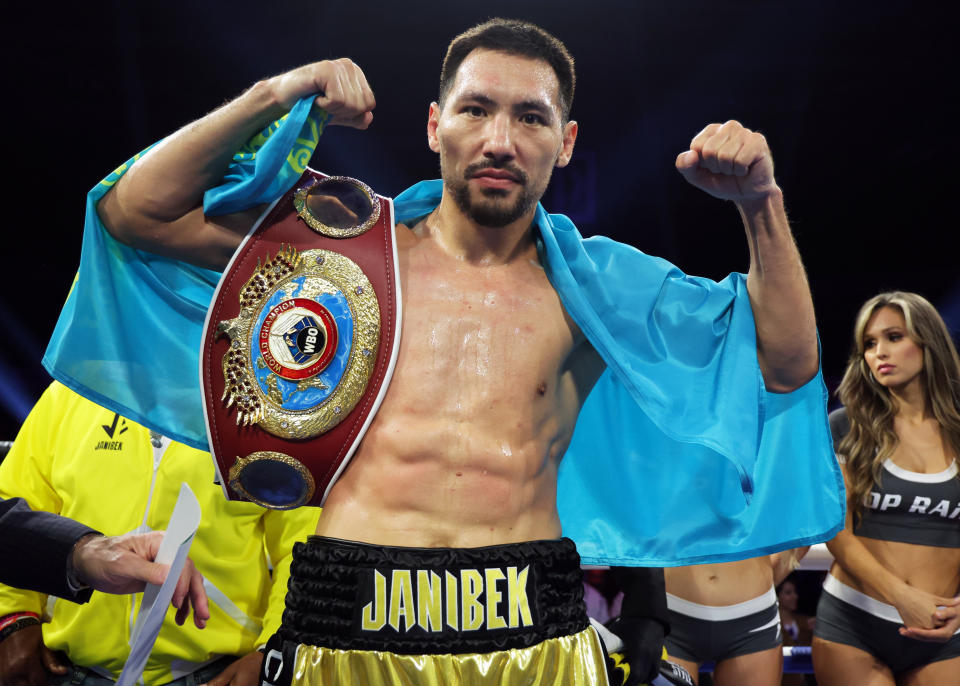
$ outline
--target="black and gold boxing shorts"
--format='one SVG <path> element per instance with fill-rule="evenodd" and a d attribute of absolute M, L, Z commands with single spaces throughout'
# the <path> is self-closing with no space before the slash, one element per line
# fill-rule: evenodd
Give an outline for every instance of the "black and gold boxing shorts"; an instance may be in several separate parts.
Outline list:
<path fill-rule="evenodd" d="M 564 539 L 461 549 L 386 547 L 314 536 L 295 546 L 282 627 L 266 646 L 261 683 L 272 686 L 293 686 L 323 684 L 427 684 L 435 686 L 506 684 L 608 684 L 602 644 L 586 615 L 579 558 L 572 540 Z"/>

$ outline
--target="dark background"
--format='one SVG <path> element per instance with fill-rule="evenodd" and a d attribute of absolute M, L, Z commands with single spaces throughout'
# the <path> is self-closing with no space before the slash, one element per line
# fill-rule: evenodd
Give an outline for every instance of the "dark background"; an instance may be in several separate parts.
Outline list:
<path fill-rule="evenodd" d="M 735 118 L 763 132 L 770 141 L 794 230 L 808 270 L 818 315 L 827 383 L 834 390 L 848 352 L 853 315 L 864 299 L 883 289 L 917 290 L 941 309 L 954 331 L 960 328 L 960 281 L 957 276 L 954 185 L 958 160 L 955 26 L 947 2 L 936 6 L 898 0 L 883 2 L 733 2 L 717 0 L 499 2 L 133 2 L 23 4 L 5 19 L 6 213 L 0 311 L 5 331 L 0 359 L 0 438 L 12 438 L 22 418 L 49 381 L 39 361 L 78 263 L 85 194 L 104 175 L 148 144 L 233 97 L 256 80 L 314 60 L 350 55 L 365 71 L 379 101 L 373 126 L 367 133 L 335 128 L 325 134 L 312 165 L 325 172 L 357 175 L 383 194 L 394 195 L 416 180 L 438 176 L 438 161 L 425 145 L 425 123 L 446 44 L 454 34 L 492 15 L 535 20 L 566 42 L 577 61 L 579 82 L 573 112 L 581 131 L 572 165 L 558 173 L 543 202 L 549 211 L 569 213 L 584 234 L 605 233 L 672 261 L 689 273 L 718 278 L 749 265 L 736 209 L 691 188 L 673 169 L 674 158 L 706 123 Z"/>

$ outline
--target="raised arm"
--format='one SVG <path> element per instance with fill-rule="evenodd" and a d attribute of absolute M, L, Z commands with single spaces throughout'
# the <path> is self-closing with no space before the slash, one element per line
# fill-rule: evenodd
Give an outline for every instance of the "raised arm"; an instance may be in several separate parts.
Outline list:
<path fill-rule="evenodd" d="M 216 217 L 204 217 L 202 206 L 204 192 L 220 183 L 235 151 L 257 132 L 289 111 L 300 98 L 317 93 L 316 103 L 330 114 L 329 124 L 365 129 L 372 122 L 375 100 L 361 69 L 347 58 L 310 64 L 257 83 L 233 101 L 175 132 L 135 163 L 99 203 L 98 212 L 107 230 L 117 239 L 131 246 L 218 270 L 224 267 L 262 209 L 256 208 L 235 214 Z"/>
<path fill-rule="evenodd" d="M 787 392 L 802 385 L 815 375 L 818 368 L 818 354 L 813 304 L 804 269 L 786 217 L 781 189 L 776 184 L 772 157 L 764 136 L 743 127 L 739 122 L 729 121 L 723 124 L 710 124 L 693 138 L 689 150 L 679 155 L 676 162 L 677 168 L 691 184 L 718 198 L 735 202 L 743 220 L 749 245 L 750 263 L 747 284 L 756 323 L 758 359 L 768 391 Z"/>

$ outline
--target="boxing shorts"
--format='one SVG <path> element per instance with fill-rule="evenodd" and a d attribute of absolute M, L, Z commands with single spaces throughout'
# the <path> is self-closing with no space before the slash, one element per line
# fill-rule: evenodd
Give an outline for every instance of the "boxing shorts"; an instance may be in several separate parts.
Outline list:
<path fill-rule="evenodd" d="M 261 679 L 265 686 L 298 686 L 308 684 L 372 684 L 422 683 L 431 685 L 530 684 L 608 684 L 603 647 L 585 612 L 579 557 L 570 539 L 529 542 L 463 549 L 387 547 L 314 536 L 295 546 L 282 626 L 266 646 Z"/>

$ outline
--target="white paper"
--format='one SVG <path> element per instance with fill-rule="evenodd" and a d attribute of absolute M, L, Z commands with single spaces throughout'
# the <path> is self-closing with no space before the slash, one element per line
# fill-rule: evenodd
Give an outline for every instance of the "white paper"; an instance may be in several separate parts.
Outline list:
<path fill-rule="evenodd" d="M 170 570 L 162 586 L 148 584 L 144 591 L 140 609 L 130 640 L 131 651 L 116 686 L 133 686 L 140 678 L 161 628 L 177 582 L 187 559 L 189 549 L 200 523 L 201 511 L 197 499 L 187 484 L 182 482 L 179 495 L 155 560 L 159 563 L 170 565 Z"/>

